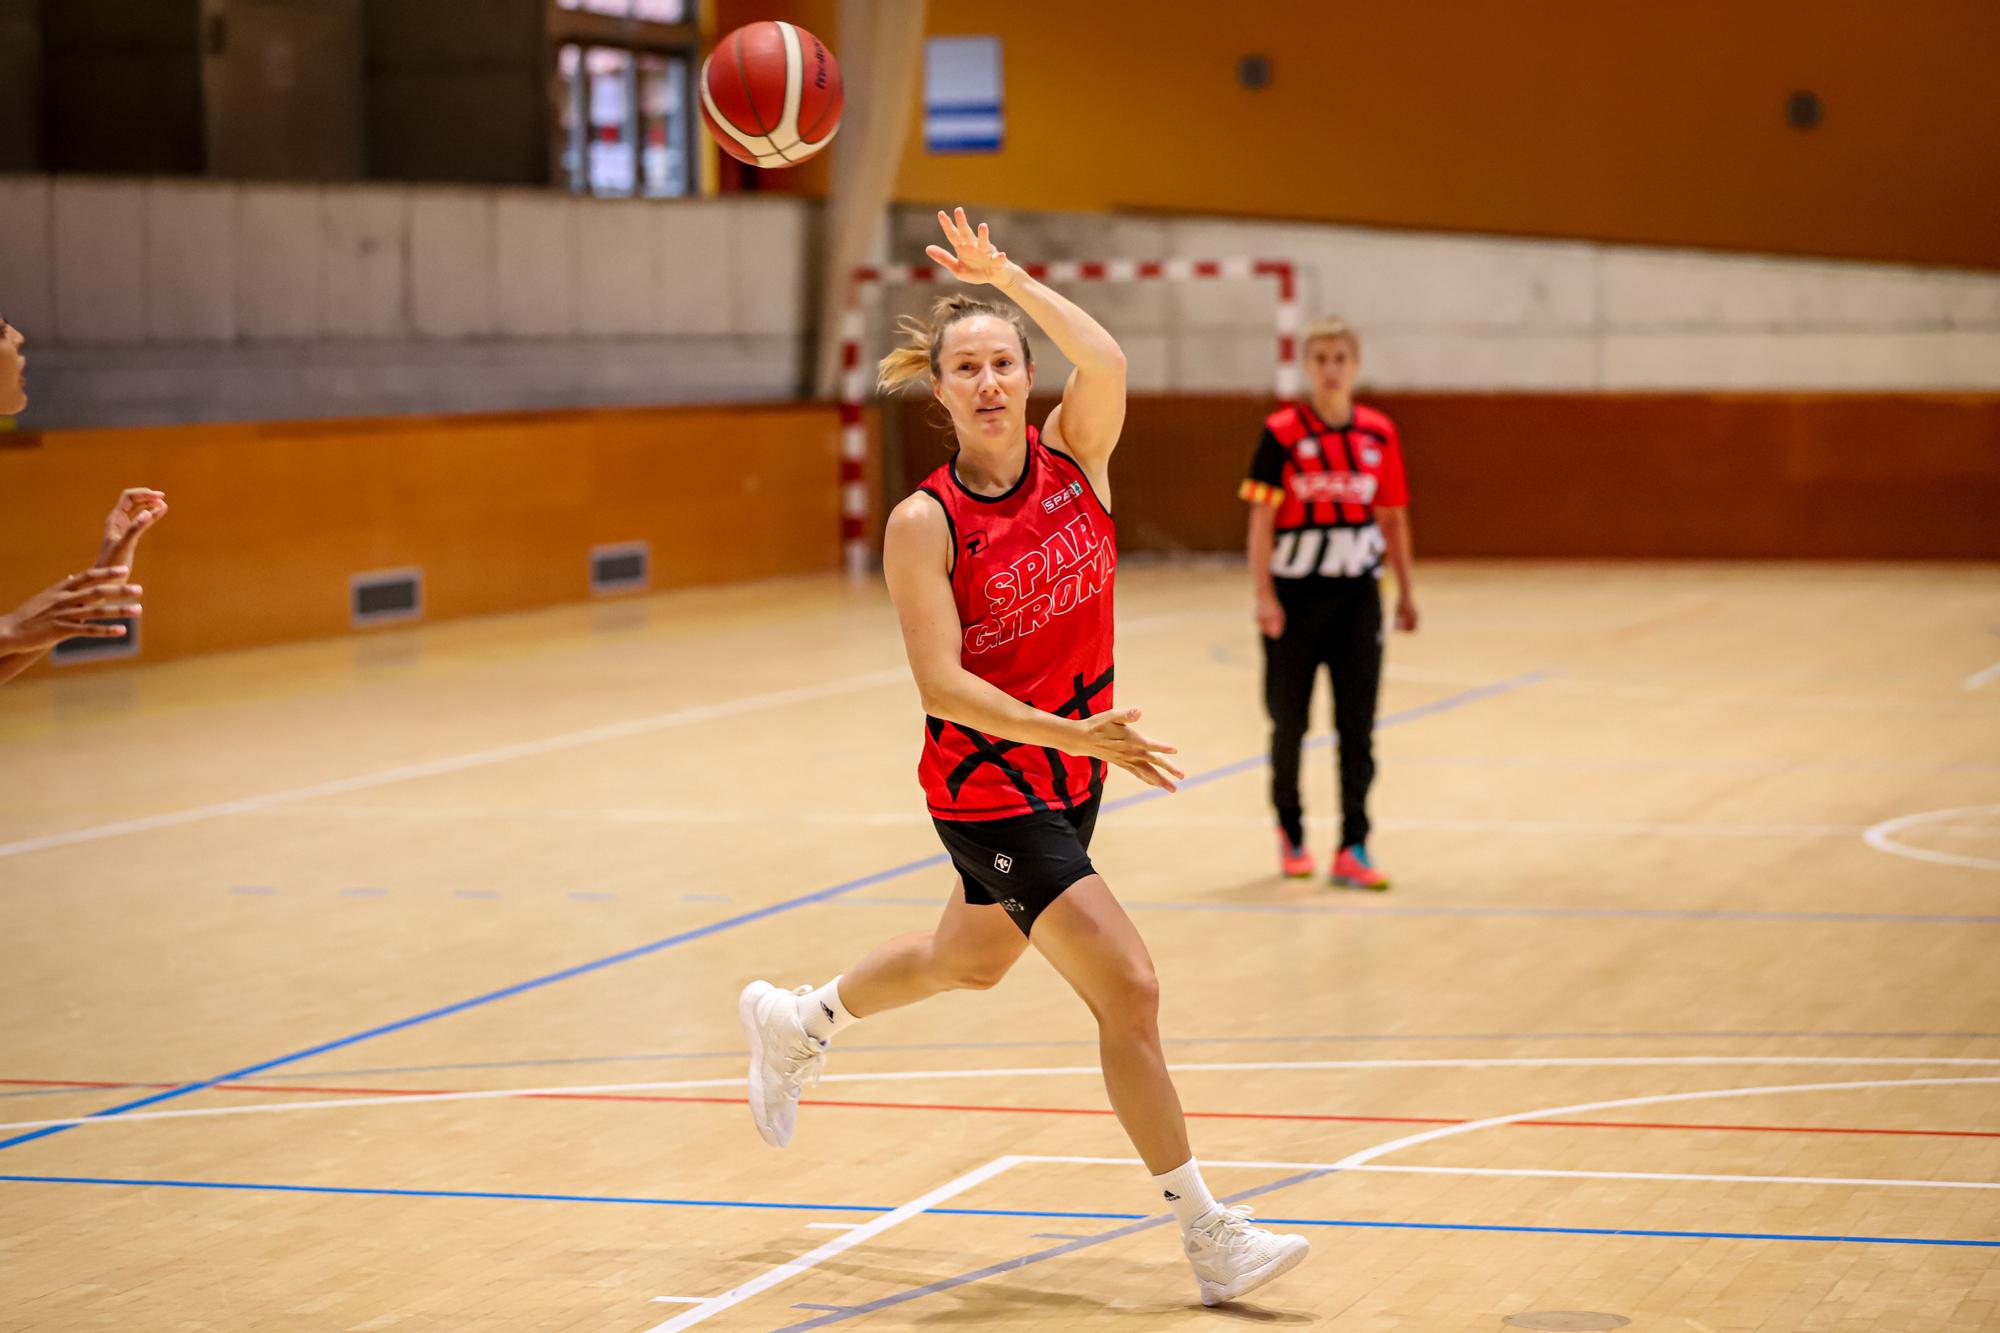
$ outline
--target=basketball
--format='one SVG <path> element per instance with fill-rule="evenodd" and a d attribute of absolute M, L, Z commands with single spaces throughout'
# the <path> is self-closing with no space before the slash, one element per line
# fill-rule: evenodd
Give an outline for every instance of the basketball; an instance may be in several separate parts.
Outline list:
<path fill-rule="evenodd" d="M 831 51 L 809 32 L 788 22 L 762 21 L 741 27 L 724 36 L 703 64 L 700 83 L 702 115 L 711 134 L 724 151 L 743 162 L 769 168 L 789 167 L 810 158 L 830 142 L 839 126 L 844 101 L 840 69 Z"/>

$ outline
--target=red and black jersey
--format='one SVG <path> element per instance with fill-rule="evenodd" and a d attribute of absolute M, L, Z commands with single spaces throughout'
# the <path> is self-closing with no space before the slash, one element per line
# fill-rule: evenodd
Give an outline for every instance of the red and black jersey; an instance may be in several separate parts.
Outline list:
<path fill-rule="evenodd" d="M 1269 505 L 1277 510 L 1271 574 L 1278 579 L 1376 577 L 1385 545 L 1375 518 L 1376 507 L 1401 507 L 1408 503 L 1400 443 L 1394 424 L 1384 413 L 1356 404 L 1350 421 L 1340 426 L 1328 426 L 1307 403 L 1288 405 L 1268 417 L 1239 496 L 1251 503 Z"/>
<path fill-rule="evenodd" d="M 965 487 L 948 461 L 919 487 L 945 510 L 952 544 L 951 583 L 962 629 L 961 662 L 965 669 L 1035 709 L 1078 719 L 1111 708 L 1113 696 L 1113 578 L 1117 560 L 1114 523 L 1077 461 L 1041 443 L 1038 430 L 1029 426 L 1023 476 L 1001 496 L 980 496 Z M 1102 792 L 1103 763 L 995 737 L 958 723 L 929 717 L 919 773 L 932 815 L 945 820 L 987 820 L 1076 807 Z"/>

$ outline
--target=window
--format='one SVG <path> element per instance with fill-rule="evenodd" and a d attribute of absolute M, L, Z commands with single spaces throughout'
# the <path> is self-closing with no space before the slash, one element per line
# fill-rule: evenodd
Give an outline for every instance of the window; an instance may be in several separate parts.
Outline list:
<path fill-rule="evenodd" d="M 550 27 L 558 42 L 559 149 L 562 183 L 573 193 L 610 197 L 674 197 L 696 190 L 691 139 L 697 32 L 690 19 L 690 0 L 554 0 Z"/>

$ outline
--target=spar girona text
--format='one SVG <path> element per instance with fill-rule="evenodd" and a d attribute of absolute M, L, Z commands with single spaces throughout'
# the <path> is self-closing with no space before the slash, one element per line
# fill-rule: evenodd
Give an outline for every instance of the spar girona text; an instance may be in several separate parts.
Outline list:
<path fill-rule="evenodd" d="M 1115 564 L 1114 548 L 1101 537 L 1089 512 L 1082 512 L 1036 548 L 986 579 L 983 590 L 989 602 L 988 615 L 964 630 L 964 647 L 968 654 L 978 654 L 1031 634 L 1101 592 L 1110 583 Z"/>

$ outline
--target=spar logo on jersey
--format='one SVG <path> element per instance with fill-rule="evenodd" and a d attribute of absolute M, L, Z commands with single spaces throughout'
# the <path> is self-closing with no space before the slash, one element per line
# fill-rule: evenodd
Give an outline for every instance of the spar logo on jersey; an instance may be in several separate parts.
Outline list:
<path fill-rule="evenodd" d="M 1082 483 L 1072 481 L 1066 490 L 1049 497 L 1041 503 L 1045 512 L 1052 513 L 1076 499 L 1082 492 Z"/>
<path fill-rule="evenodd" d="M 1115 559 L 1113 547 L 1099 534 L 1088 511 L 1079 513 L 1036 548 L 987 577 L 982 589 L 988 601 L 988 612 L 963 632 L 966 652 L 978 655 L 1032 634 L 1103 591 L 1111 582 Z"/>
<path fill-rule="evenodd" d="M 1286 486 L 1293 497 L 1303 503 L 1350 503 L 1364 505 L 1372 504 L 1379 485 L 1378 479 L 1372 474 L 1363 472 L 1301 472 L 1293 472 Z"/>

